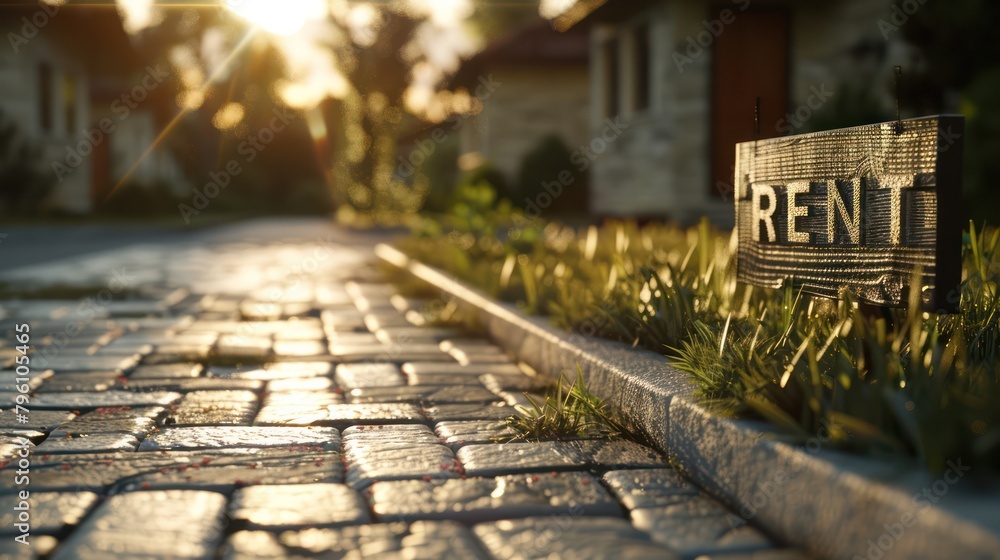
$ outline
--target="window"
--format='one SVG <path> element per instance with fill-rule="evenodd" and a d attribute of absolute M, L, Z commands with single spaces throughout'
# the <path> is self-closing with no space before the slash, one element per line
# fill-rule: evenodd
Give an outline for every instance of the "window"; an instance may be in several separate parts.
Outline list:
<path fill-rule="evenodd" d="M 47 132 L 51 132 L 53 127 L 53 116 L 52 112 L 53 100 L 53 85 L 52 81 L 53 75 L 52 69 L 50 65 L 46 63 L 42 63 L 39 68 L 39 90 L 38 94 L 39 110 L 39 122 L 43 131 Z"/>
<path fill-rule="evenodd" d="M 77 84 L 75 79 L 71 76 L 65 76 L 63 83 L 63 102 L 65 122 L 65 129 L 67 134 L 71 135 L 75 132 L 77 116 Z"/>
<path fill-rule="evenodd" d="M 634 76 L 634 107 L 636 111 L 644 111 L 649 108 L 651 95 L 650 40 L 650 28 L 648 24 L 642 24 L 635 29 L 634 34 L 635 63 Z"/>
<path fill-rule="evenodd" d="M 619 111 L 619 81 L 620 77 L 619 58 L 619 45 L 617 39 L 611 38 L 606 41 L 603 48 L 603 57 L 606 71 L 605 78 L 604 112 L 606 117 L 614 117 L 618 115 Z"/>

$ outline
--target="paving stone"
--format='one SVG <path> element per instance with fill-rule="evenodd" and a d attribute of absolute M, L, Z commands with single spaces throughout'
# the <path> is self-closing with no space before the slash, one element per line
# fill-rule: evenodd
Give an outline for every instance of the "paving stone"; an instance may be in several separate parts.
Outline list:
<path fill-rule="evenodd" d="M 511 391 L 520 393 L 527 392 L 542 392 L 552 383 L 543 377 L 535 377 L 529 376 L 523 373 L 488 373 L 479 377 L 479 379 L 485 387 L 495 393 L 499 393 L 503 391 Z"/>
<path fill-rule="evenodd" d="M 434 423 L 448 421 L 465 421 L 478 420 L 501 421 L 515 415 L 517 410 L 500 402 L 493 405 L 469 404 L 444 404 L 425 407 L 425 412 L 428 418 Z"/>
<path fill-rule="evenodd" d="M 414 442 L 431 441 L 427 436 L 434 436 L 428 426 L 420 424 L 379 424 L 350 426 L 341 431 L 342 441 L 385 439 L 396 437 L 402 438 L 406 441 Z"/>
<path fill-rule="evenodd" d="M 135 381 L 151 379 L 178 379 L 199 377 L 203 369 L 203 365 L 195 363 L 168 363 L 170 364 L 152 365 L 138 365 L 129 375 L 129 380 L 134 383 Z"/>
<path fill-rule="evenodd" d="M 387 404 L 347 404 L 310 407 L 300 406 L 268 406 L 261 408 L 253 424 L 261 426 L 332 426 L 340 428 L 360 424 L 424 423 L 425 418 L 420 408 L 411 404 L 397 403 Z"/>
<path fill-rule="evenodd" d="M 366 326 L 370 331 L 374 332 L 380 329 L 395 327 L 412 327 L 413 325 L 406 319 L 404 315 L 394 310 L 380 311 L 365 313 L 364 320 Z"/>
<path fill-rule="evenodd" d="M 267 390 L 272 393 L 281 392 L 323 391 L 336 389 L 336 386 L 332 379 L 324 377 L 310 377 L 306 378 L 278 379 L 267 382 Z"/>
<path fill-rule="evenodd" d="M 345 332 L 356 331 L 365 327 L 363 314 L 355 310 L 324 310 L 321 314 L 321 318 L 325 330 L 329 332 Z"/>
<path fill-rule="evenodd" d="M 635 509 L 630 513 L 635 527 L 649 533 L 652 539 L 663 544 L 687 557 L 691 557 L 724 552 L 748 552 L 773 548 L 769 540 L 752 526 L 742 524 L 742 519 L 732 514 L 718 502 L 702 496 L 694 496 L 687 500 L 666 506 Z"/>
<path fill-rule="evenodd" d="M 0 557 L 4 560 L 34 560 L 48 557 L 51 552 L 58 544 L 57 538 L 46 535 L 33 535 L 29 537 L 29 546 L 23 545 L 11 538 L 0 541 Z"/>
<path fill-rule="evenodd" d="M 374 481 L 401 480 L 420 478 L 432 479 L 457 477 L 462 469 L 451 449 L 438 443 L 433 433 L 428 429 L 426 433 L 433 443 L 414 443 L 399 437 L 399 443 L 391 443 L 382 438 L 365 442 L 358 439 L 359 435 L 350 436 L 344 447 L 345 458 L 347 462 L 346 483 L 354 489 L 364 489 Z M 393 430 L 384 430 L 381 435 L 388 435 Z"/>
<path fill-rule="evenodd" d="M 126 451 L 134 451 L 139 444 L 139 440 L 131 434 L 121 433 L 95 433 L 87 435 L 80 435 L 50 436 L 36 447 L 36 453 L 47 454 L 115 452 Z"/>
<path fill-rule="evenodd" d="M 258 410 L 257 402 L 219 402 L 201 401 L 199 402 L 183 402 L 175 408 L 177 409 L 168 415 L 164 422 L 165 426 L 180 427 L 209 426 L 241 425 L 248 426 L 252 424 Z"/>
<path fill-rule="evenodd" d="M 337 404 L 343 404 L 345 399 L 342 391 L 313 391 L 309 392 L 303 391 L 287 391 L 283 392 L 273 392 L 268 394 L 263 403 L 264 406 L 304 406 L 313 407 Z"/>
<path fill-rule="evenodd" d="M 493 351 L 491 346 L 455 346 L 447 351 L 459 364 L 469 364 L 473 363 L 482 364 L 511 364 L 515 363 L 511 357 L 502 351 L 498 352 Z"/>
<path fill-rule="evenodd" d="M 224 529 L 223 517 L 226 501 L 223 495 L 212 492 L 172 490 L 168 491 L 134 492 L 110 497 L 55 551 L 54 560 L 160 557 L 168 550 L 171 558 L 201 559 L 210 560 L 223 537 Z"/>
<path fill-rule="evenodd" d="M 0 430 L 23 429 L 32 429 L 40 431 L 47 432 L 60 425 L 71 420 L 77 416 L 73 413 L 66 410 L 54 410 L 50 411 L 42 410 L 32 410 L 28 415 L 28 423 L 21 423 L 17 420 L 15 410 L 10 408 L 9 410 L 0 410 Z"/>
<path fill-rule="evenodd" d="M 455 378 L 466 376 L 477 376 L 492 374 L 525 375 L 516 364 L 485 364 L 475 363 L 463 365 L 457 362 L 430 362 L 410 361 L 402 365 L 402 371 L 409 376 L 422 376 L 427 374 L 446 375 L 450 374 Z"/>
<path fill-rule="evenodd" d="M 314 356 L 327 355 L 327 344 L 319 340 L 279 340 L 274 342 L 273 351 L 276 356 L 300 356 L 305 357 Z"/>
<path fill-rule="evenodd" d="M 310 529 L 303 531 L 287 531 L 279 535 L 262 531 L 239 531 L 230 536 L 224 549 L 223 560 L 250 560 L 261 559 L 298 560 L 318 557 L 332 559 L 378 558 L 389 560 L 439 560 L 443 559 L 488 560 L 488 556 L 468 529 L 456 523 L 418 522 L 408 526 L 401 523 L 366 525 L 336 529 Z"/>
<path fill-rule="evenodd" d="M 697 560 L 809 560 L 809 557 L 793 549 L 769 549 L 742 553 L 738 552 L 730 553 L 726 552 L 715 554 L 710 554 L 698 556 Z"/>
<path fill-rule="evenodd" d="M 455 451 L 466 445 L 479 444 L 485 444 L 508 441 L 516 435 L 512 430 L 502 423 L 491 421 L 460 421 L 456 422 L 441 422 L 436 424 L 435 429 L 436 434 Z"/>
<path fill-rule="evenodd" d="M 272 362 L 259 366 L 237 367 L 210 367 L 207 376 L 228 379 L 275 380 L 282 380 L 292 378 L 307 378 L 324 376 L 332 374 L 334 366 L 328 362 L 302 361 L 304 362 Z"/>
<path fill-rule="evenodd" d="M 590 466 L 601 470 L 614 468 L 619 469 L 623 468 L 662 467 L 666 465 L 666 460 L 656 451 L 651 448 L 630 441 L 617 439 L 611 440 L 602 439 L 598 440 L 581 440 L 564 442 L 569 446 L 578 450 L 581 456 L 586 457 Z"/>
<path fill-rule="evenodd" d="M 178 363 L 186 363 L 194 361 L 203 361 L 209 359 L 213 345 L 206 345 L 202 347 L 178 346 L 158 346 L 155 352 L 147 355 L 142 358 L 141 365 L 166 365 Z"/>
<path fill-rule="evenodd" d="M 342 447 L 347 460 L 362 457 L 372 449 L 389 448 L 407 448 L 419 445 L 437 445 L 441 443 L 438 437 L 427 426 L 419 424 L 396 424 L 392 425 L 374 425 L 352 426 L 341 432 Z"/>
<path fill-rule="evenodd" d="M 578 560 L 601 560 L 611 558 L 618 558 L 634 560 L 679 560 L 679 556 L 649 539 L 647 535 L 635 529 L 625 520 L 609 517 L 588 518 L 566 515 L 558 517 L 549 516 L 514 520 L 504 520 L 476 525 L 473 530 L 496 560 L 544 560 L 562 558 Z"/>
<path fill-rule="evenodd" d="M 456 454 L 469 476 L 493 476 L 518 472 L 534 472 L 576 470 L 584 470 L 588 463 L 586 457 L 582 456 L 579 451 L 563 442 L 539 442 L 530 443 L 470 445 L 460 448 Z"/>
<path fill-rule="evenodd" d="M 379 363 L 357 363 L 353 364 L 341 364 L 336 367 L 335 374 L 336 384 L 345 389 L 376 387 L 390 387 L 406 385 L 406 380 L 400 371 L 399 367 L 393 364 Z"/>
<path fill-rule="evenodd" d="M 427 385 L 420 386 L 408 385 L 396 387 L 379 387 L 352 389 L 348 395 L 349 403 L 373 403 L 406 402 L 437 404 L 470 403 L 489 404 L 497 402 L 497 396 L 483 387 L 469 384 L 465 385 L 433 386 Z"/>
<path fill-rule="evenodd" d="M 30 509 L 30 530 L 32 542 L 35 535 L 52 535 L 59 534 L 71 527 L 78 525 L 99 499 L 97 494 L 90 492 L 74 492 L 60 493 L 32 491 L 27 502 Z M 19 522 L 17 516 L 20 510 L 13 509 L 23 503 L 20 497 L 14 495 L 0 496 L 0 535 L 15 536 L 22 532 L 13 525 Z M 1 551 L 0 557 L 4 557 Z"/>
<path fill-rule="evenodd" d="M 408 344 L 404 345 L 394 344 L 390 345 L 378 344 L 342 344 L 335 342 L 331 342 L 329 349 L 332 356 L 340 362 L 390 362 L 399 363 L 415 361 L 424 362 L 440 361 L 444 363 L 455 363 L 452 357 L 441 351 L 437 344 Z"/>
<path fill-rule="evenodd" d="M 367 331 L 363 332 L 343 331 L 341 332 L 335 332 L 329 335 L 331 344 L 340 345 L 361 345 L 365 346 L 385 344 L 374 334 Z"/>
<path fill-rule="evenodd" d="M 207 464 L 194 463 L 164 466 L 157 471 L 149 471 L 119 481 L 110 488 L 110 494 L 150 489 L 157 490 L 207 490 L 230 494 L 238 488 L 262 485 L 337 484 L 343 483 L 343 469 L 339 454 L 331 453 L 324 456 L 289 458 L 278 463 L 248 460 L 241 464 L 220 464 L 218 458 Z M 333 507 L 327 503 L 321 503 L 322 507 Z"/>
<path fill-rule="evenodd" d="M 52 432 L 51 437 L 63 437 L 67 435 L 90 435 L 98 433 L 111 433 L 115 432 L 129 434 L 141 439 L 156 427 L 158 419 L 164 415 L 167 410 L 163 407 L 117 407 L 115 408 L 100 408 L 74 418 L 60 425 Z"/>
<path fill-rule="evenodd" d="M 16 373 L 16 370 L 6 370 L 0 371 L 0 392 L 9 392 L 13 393 L 18 391 L 20 385 L 27 384 L 29 389 L 33 391 L 39 387 L 43 382 L 52 377 L 54 372 L 50 370 L 38 370 L 32 369 L 27 381 L 22 383 L 16 379 L 25 377 Z"/>
<path fill-rule="evenodd" d="M 244 379 L 225 379 L 201 377 L 197 378 L 175 379 L 155 379 L 127 380 L 121 387 L 132 391 L 173 391 L 186 393 L 196 391 L 224 392 L 237 390 L 259 392 L 263 390 L 265 382 L 260 380 Z"/>
<path fill-rule="evenodd" d="M 258 448 L 217 448 L 205 450 L 169 451 L 150 453 L 106 453 L 35 455 L 32 459 L 31 492 L 46 491 L 68 492 L 83 489 L 100 493 L 140 490 L 145 487 L 167 489 L 213 488 L 219 491 L 230 492 L 237 486 L 257 481 L 274 484 L 325 482 L 343 482 L 343 471 L 339 453 L 325 450 L 318 446 L 299 446 Z M 12 470 L 18 467 L 12 461 L 4 469 L 9 476 L 0 477 L 0 494 L 16 494 L 19 490 Z"/>
<path fill-rule="evenodd" d="M 173 392 L 147 392 L 143 393 L 127 391 L 107 391 L 98 393 L 50 393 L 37 395 L 31 400 L 32 415 L 36 410 L 80 410 L 121 406 L 147 406 L 168 405 L 180 400 L 182 394 Z"/>
<path fill-rule="evenodd" d="M 220 336 L 215 346 L 214 352 L 218 356 L 249 358 L 255 358 L 259 359 L 266 358 L 272 354 L 272 341 L 270 336 L 263 336 L 236 334 L 225 334 Z M 255 324 L 251 332 L 259 332 Z"/>
<path fill-rule="evenodd" d="M 338 430 L 331 428 L 293 428 L 252 426 L 254 427 L 235 426 L 231 427 L 208 427 L 166 428 L 142 442 L 139 451 L 232 448 L 278 447 L 289 446 L 318 446 L 324 449 L 335 450 L 339 449 L 340 439 Z"/>
<path fill-rule="evenodd" d="M 38 393 L 69 392 L 94 392 L 105 391 L 113 387 L 123 374 L 111 372 L 95 372 L 91 373 L 62 373 L 53 376 L 42 384 L 38 389 Z"/>
<path fill-rule="evenodd" d="M 254 391 L 248 390 L 205 390 L 201 391 L 193 391 L 185 395 L 180 405 L 198 403 L 217 403 L 221 402 L 232 403 L 246 403 L 255 404 L 259 401 L 257 395 Z"/>
<path fill-rule="evenodd" d="M 376 337 L 382 344 L 393 344 L 404 345 L 417 343 L 430 345 L 435 344 L 440 345 L 441 340 L 461 334 L 461 330 L 446 328 L 416 327 L 408 323 L 408 326 L 386 327 L 380 328 L 374 331 Z"/>
<path fill-rule="evenodd" d="M 367 504 L 356 492 L 341 484 L 308 484 L 288 485 L 256 486 L 240 489 L 234 494 L 229 507 L 229 514 L 236 527 L 251 529 L 264 529 L 272 531 L 311 528 L 331 528 L 369 523 L 370 519 Z"/>
<path fill-rule="evenodd" d="M 604 474 L 603 481 L 625 507 L 629 509 L 663 506 L 674 504 L 700 493 L 698 489 L 675 470 L 668 468 L 660 469 L 640 469 L 611 471 Z"/>
<path fill-rule="evenodd" d="M 239 311 L 242 318 L 249 321 L 267 321 L 280 319 L 282 314 L 282 306 L 276 303 L 245 301 L 239 305 Z"/>
<path fill-rule="evenodd" d="M 99 356 L 61 354 L 53 357 L 38 356 L 32 362 L 33 367 L 41 369 L 50 369 L 56 372 L 65 371 L 111 371 L 124 372 L 135 366 L 140 359 L 136 356 Z"/>
<path fill-rule="evenodd" d="M 535 516 L 567 514 L 580 515 L 621 516 L 622 509 L 597 479 L 588 473 L 563 473 L 555 475 L 514 475 L 492 478 L 475 478 L 440 480 L 411 480 L 387 482 L 381 480 L 372 486 L 370 498 L 375 515 L 382 521 L 443 520 L 452 520 L 470 523 Z"/>

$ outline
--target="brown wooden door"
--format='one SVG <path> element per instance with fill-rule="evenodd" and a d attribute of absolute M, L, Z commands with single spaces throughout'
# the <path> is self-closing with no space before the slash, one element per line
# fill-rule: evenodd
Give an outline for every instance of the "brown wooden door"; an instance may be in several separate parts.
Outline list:
<path fill-rule="evenodd" d="M 783 135 L 776 128 L 788 110 L 789 42 L 789 12 L 781 7 L 740 10 L 727 6 L 736 15 L 713 42 L 711 142 L 711 177 L 710 192 L 717 197 L 731 197 L 732 193 L 735 143 L 754 139 L 754 107 L 757 96 L 761 97 L 760 126 L 760 139 Z M 717 9 L 711 16 L 718 20 L 721 13 Z"/>

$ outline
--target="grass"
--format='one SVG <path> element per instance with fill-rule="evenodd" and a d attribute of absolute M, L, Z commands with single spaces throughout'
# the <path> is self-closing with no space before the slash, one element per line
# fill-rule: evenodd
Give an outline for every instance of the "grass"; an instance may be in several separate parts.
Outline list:
<path fill-rule="evenodd" d="M 517 414 L 507 418 L 504 425 L 516 435 L 505 441 L 530 441 L 553 440 L 576 438 L 584 439 L 607 438 L 618 436 L 627 432 L 610 417 L 606 403 L 588 390 L 581 371 L 577 365 L 577 378 L 572 384 L 568 384 L 565 377 L 562 373 L 552 389 L 546 395 L 544 401 L 540 403 L 525 392 L 531 407 L 520 405 L 516 407 Z"/>
<path fill-rule="evenodd" d="M 584 334 L 620 340 L 668 355 L 678 368 L 691 374 L 700 402 L 719 415 L 768 419 L 793 441 L 829 433 L 831 445 L 872 455 L 913 455 L 933 471 L 941 471 L 948 460 L 961 459 L 991 472 L 1000 466 L 1000 388 L 1000 296 L 1000 229 L 970 226 L 963 243 L 963 272 L 959 314 L 947 315 L 924 314 L 917 305 L 888 311 L 890 321 L 866 316 L 847 292 L 839 299 L 814 298 L 788 288 L 770 291 L 736 283 L 735 237 L 703 223 L 696 228 L 620 223 L 580 230 L 551 223 L 539 227 L 523 220 L 492 217 L 486 224 L 438 222 L 424 227 L 399 243 L 399 248 L 421 261 L 443 269 L 499 299 L 518 303 L 525 312 L 547 315 L 558 326 Z"/>

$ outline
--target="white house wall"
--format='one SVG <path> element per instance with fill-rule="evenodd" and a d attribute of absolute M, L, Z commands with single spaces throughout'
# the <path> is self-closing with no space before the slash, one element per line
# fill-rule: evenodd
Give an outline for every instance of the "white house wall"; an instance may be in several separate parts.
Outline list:
<path fill-rule="evenodd" d="M 88 86 L 87 76 L 83 68 L 56 49 L 43 35 L 39 34 L 20 47 L 16 54 L 6 49 L 0 50 L 0 103 L 4 114 L 18 124 L 28 139 L 43 150 L 40 172 L 51 177 L 56 185 L 48 203 L 53 208 L 76 213 L 87 212 L 90 208 L 90 184 L 91 168 L 89 158 L 81 158 L 81 162 L 70 173 L 62 174 L 62 181 L 57 180 L 57 174 L 51 165 L 55 162 L 66 164 L 68 146 L 75 148 L 84 137 L 82 131 L 90 125 Z M 39 76 L 40 66 L 45 61 L 52 69 L 52 130 L 47 132 L 42 129 L 39 103 L 40 93 Z M 76 79 L 76 121 L 72 131 L 68 130 L 63 101 L 64 81 L 68 75 Z"/>
<path fill-rule="evenodd" d="M 483 111 L 464 125 L 469 128 L 463 130 L 463 152 L 478 151 L 512 182 L 517 179 L 525 155 L 537 147 L 544 137 L 554 134 L 560 137 L 571 152 L 589 140 L 589 124 L 587 118 L 589 95 L 586 68 L 568 68 L 546 67 L 542 68 L 498 68 L 488 73 L 499 84 L 484 102 Z"/>
<path fill-rule="evenodd" d="M 601 216 L 665 216 L 689 222 L 704 214 L 723 224 L 732 224 L 732 202 L 709 195 L 712 55 L 710 48 L 679 70 L 672 53 L 684 53 L 688 38 L 702 32 L 714 6 L 726 7 L 727 2 L 696 1 L 649 2 L 649 7 L 626 21 L 614 24 L 595 24 L 591 32 L 591 135 L 597 135 L 605 125 L 604 109 L 607 75 L 602 46 L 607 37 L 626 38 L 620 42 L 619 63 L 621 79 L 619 85 L 620 113 L 629 126 L 628 131 L 594 162 L 591 186 L 591 209 Z M 880 65 L 859 65 L 848 52 L 864 38 L 877 44 L 885 41 L 877 22 L 890 16 L 891 4 L 888 0 L 843 0 L 832 2 L 771 2 L 755 0 L 751 7 L 770 4 L 787 5 L 791 11 L 790 111 L 805 103 L 814 87 L 841 88 L 846 82 L 859 86 L 867 85 L 880 94 L 883 106 L 891 107 L 892 100 L 885 85 L 891 81 L 892 66 L 912 60 L 896 32 L 886 44 L 888 56 Z M 644 23 L 651 25 L 651 97 L 649 110 L 638 114 L 629 105 L 632 98 L 630 74 L 635 60 L 630 55 L 628 37 L 634 27 Z M 733 2 L 734 12 L 743 3 Z"/>

